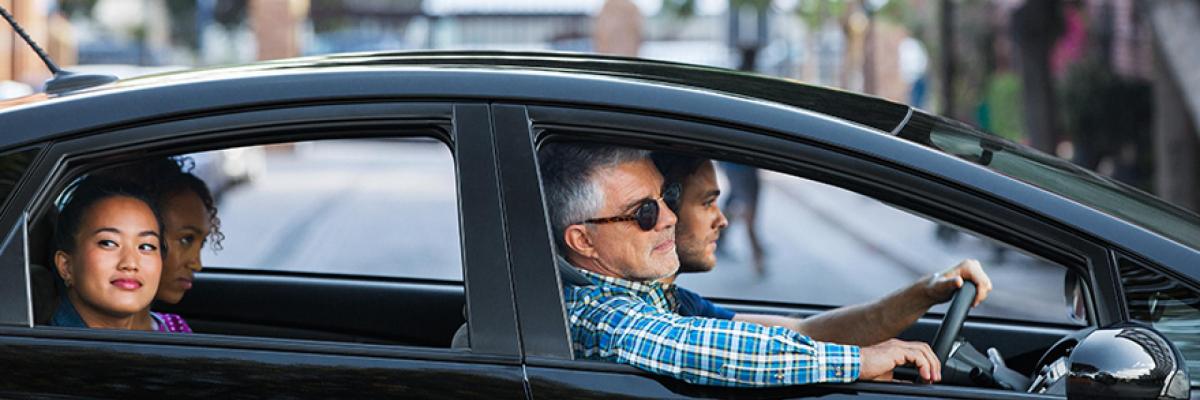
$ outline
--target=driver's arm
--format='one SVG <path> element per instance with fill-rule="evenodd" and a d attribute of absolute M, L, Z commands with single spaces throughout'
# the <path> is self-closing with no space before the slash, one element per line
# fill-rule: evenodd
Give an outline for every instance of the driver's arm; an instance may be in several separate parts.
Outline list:
<path fill-rule="evenodd" d="M 870 348 L 870 360 L 861 360 L 860 347 L 815 341 L 790 330 L 727 320 L 681 316 L 651 305 L 640 299 L 626 294 L 605 292 L 602 287 L 575 288 L 566 294 L 568 318 L 576 356 L 617 362 L 655 373 L 670 376 L 695 384 L 725 386 L 779 386 L 831 382 L 850 382 L 859 378 L 861 361 L 869 362 L 868 377 L 880 377 L 894 369 L 896 358 L 917 359 L 928 366 L 928 376 L 937 376 L 937 365 L 931 365 L 930 351 L 922 352 L 921 344 L 894 345 Z"/>
<path fill-rule="evenodd" d="M 978 290 L 973 306 L 983 301 L 993 286 L 977 260 L 964 260 L 954 267 L 941 273 L 924 277 L 910 285 L 873 302 L 834 309 L 803 319 L 773 315 L 739 313 L 734 316 L 734 320 L 788 328 L 817 340 L 866 346 L 872 345 L 896 337 L 905 329 L 910 326 L 932 306 L 947 301 L 966 279 L 976 283 Z"/>

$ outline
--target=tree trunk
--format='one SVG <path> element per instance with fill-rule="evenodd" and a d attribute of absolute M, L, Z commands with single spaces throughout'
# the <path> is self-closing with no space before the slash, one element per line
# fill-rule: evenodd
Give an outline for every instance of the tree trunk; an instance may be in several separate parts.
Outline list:
<path fill-rule="evenodd" d="M 1165 52 L 1175 50 L 1172 45 L 1190 45 L 1190 37 L 1184 25 L 1163 23 L 1164 27 L 1177 29 L 1173 31 L 1152 30 L 1154 47 L 1153 60 L 1154 64 L 1153 83 L 1154 100 L 1153 133 L 1155 189 L 1156 194 L 1167 201 L 1196 212 L 1200 212 L 1200 134 L 1197 128 L 1198 122 L 1193 118 L 1193 114 L 1188 108 L 1184 93 L 1187 89 L 1180 84 L 1179 77 L 1166 58 Z M 1164 40 L 1163 34 L 1176 35 L 1175 40 Z M 1171 16 L 1186 15 L 1180 12 Z M 1164 13 L 1162 9 L 1154 13 Z"/>
<path fill-rule="evenodd" d="M 956 113 L 954 93 L 955 67 L 956 58 L 953 31 L 954 0 L 942 0 L 940 5 L 939 26 L 939 36 L 941 44 L 941 90 L 942 115 L 952 118 L 956 117 Z"/>
<path fill-rule="evenodd" d="M 1200 194 L 1197 188 L 1200 177 L 1197 173 L 1200 169 L 1200 165 L 1197 161 L 1199 144 L 1195 133 L 1196 128 L 1190 119 L 1179 94 L 1177 86 L 1170 77 L 1157 72 L 1154 84 L 1155 109 L 1154 124 L 1155 180 L 1156 191 L 1164 200 L 1200 213 Z"/>
<path fill-rule="evenodd" d="M 1032 146 L 1043 151 L 1052 153 L 1058 139 L 1059 119 L 1050 66 L 1050 54 L 1056 41 L 1062 30 L 1062 6 L 1059 0 L 1028 0 L 1015 11 L 1012 20 L 1012 27 L 1018 52 L 1017 63 L 1023 83 L 1022 92 L 1026 134 Z"/>

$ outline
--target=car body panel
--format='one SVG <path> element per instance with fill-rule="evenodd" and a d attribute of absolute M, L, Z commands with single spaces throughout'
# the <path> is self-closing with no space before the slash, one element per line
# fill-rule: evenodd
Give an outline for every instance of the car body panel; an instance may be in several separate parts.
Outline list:
<path fill-rule="evenodd" d="M 0 357 L 7 372 L 0 377 L 0 395 L 18 397 L 140 398 L 145 397 L 196 398 L 378 398 L 382 397 L 459 398 L 524 398 L 523 376 L 519 367 L 481 363 L 463 362 L 463 358 L 423 359 L 416 354 L 392 348 L 374 349 L 369 346 L 331 346 L 313 343 L 277 341 L 278 346 L 239 338 L 212 337 L 203 342 L 176 335 L 161 335 L 159 343 L 149 343 L 145 335 L 114 331 L 104 334 L 57 328 L 39 328 L 34 331 L 17 332 L 10 329 L 0 330 Z"/>

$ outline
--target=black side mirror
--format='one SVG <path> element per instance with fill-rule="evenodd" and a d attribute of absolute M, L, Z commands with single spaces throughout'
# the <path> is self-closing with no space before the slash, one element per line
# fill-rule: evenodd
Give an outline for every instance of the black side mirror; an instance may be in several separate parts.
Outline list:
<path fill-rule="evenodd" d="M 1190 395 L 1190 383 L 1186 366 L 1182 354 L 1165 336 L 1148 326 L 1138 323 L 1124 323 L 1113 326 L 1094 330 L 1080 341 L 1070 353 L 1066 392 L 1069 398 L 1110 399 L 1188 399 Z"/>

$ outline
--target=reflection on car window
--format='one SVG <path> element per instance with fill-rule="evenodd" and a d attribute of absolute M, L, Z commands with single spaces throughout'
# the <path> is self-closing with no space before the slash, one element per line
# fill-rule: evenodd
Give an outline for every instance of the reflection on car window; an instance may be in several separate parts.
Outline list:
<path fill-rule="evenodd" d="M 448 146 L 431 139 L 392 139 L 388 140 L 331 140 L 232 149 L 188 155 L 196 160 L 196 173 L 217 192 L 222 228 L 228 239 L 222 250 L 211 256 L 211 266 L 462 281 L 454 165 Z"/>
<path fill-rule="evenodd" d="M 1193 388 L 1200 386 L 1200 294 L 1160 274 L 1145 268 L 1128 259 L 1120 258 L 1119 268 L 1130 318 L 1152 324 L 1154 328 L 1162 333 L 1183 353 Z"/>
<path fill-rule="evenodd" d="M 1028 255 L 1014 248 L 978 237 L 898 209 L 869 197 L 831 186 L 781 173 L 759 170 L 761 190 L 758 201 L 757 229 L 765 259 L 763 274 L 757 274 L 745 224 L 738 221 L 736 207 L 728 208 L 730 226 L 722 234 L 716 270 L 708 274 L 681 274 L 680 283 L 685 287 L 716 298 L 747 299 L 830 306 L 864 303 L 908 284 L 921 276 L 942 271 L 967 258 L 978 259 L 992 278 L 995 289 L 987 301 L 972 311 L 972 315 L 1078 325 L 1086 322 L 1074 319 L 1063 295 L 1066 268 Z M 728 164 L 722 163 L 721 186 L 726 198 L 735 185 L 728 176 Z M 944 312 L 944 304 L 932 309 L 936 312 Z"/>
<path fill-rule="evenodd" d="M 1129 186 L 1093 173 L 1071 163 L 1001 139 L 981 133 L 963 125 L 942 120 L 933 121 L 925 139 L 919 134 L 906 132 L 901 134 L 908 137 L 1016 179 L 1055 193 L 1163 235 L 1194 248 L 1200 248 L 1200 216 L 1181 209 Z"/>

